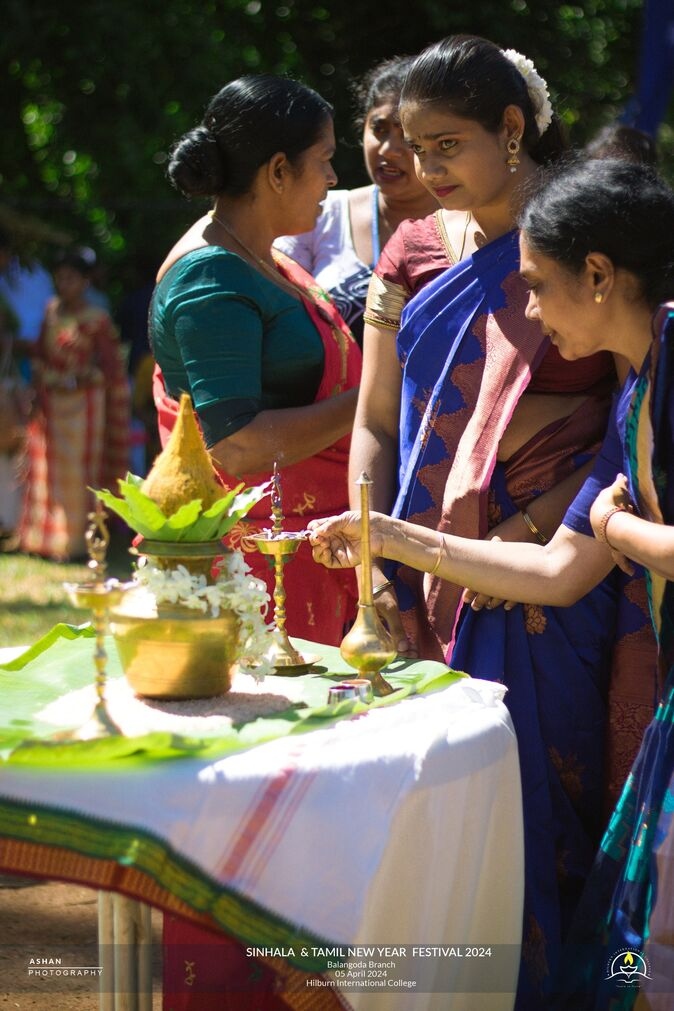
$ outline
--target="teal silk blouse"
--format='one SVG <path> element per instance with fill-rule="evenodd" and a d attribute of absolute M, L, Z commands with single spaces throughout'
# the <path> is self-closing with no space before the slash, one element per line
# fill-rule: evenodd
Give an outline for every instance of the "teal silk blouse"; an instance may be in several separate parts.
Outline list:
<path fill-rule="evenodd" d="M 313 402 L 323 374 L 324 352 L 322 340 L 303 304 L 237 255 L 219 246 L 209 246 L 189 252 L 174 263 L 156 286 L 150 310 L 149 329 L 152 351 L 162 370 L 168 394 L 177 399 L 183 390 L 191 394 L 209 447 L 248 424 L 261 411 L 303 406 Z"/>

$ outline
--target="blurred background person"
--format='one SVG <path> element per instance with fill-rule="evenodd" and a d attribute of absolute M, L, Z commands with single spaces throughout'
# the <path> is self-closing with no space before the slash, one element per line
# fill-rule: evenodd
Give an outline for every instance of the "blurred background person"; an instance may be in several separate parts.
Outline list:
<path fill-rule="evenodd" d="M 18 323 L 15 339 L 15 354 L 19 357 L 22 374 L 27 380 L 30 375 L 28 360 L 39 337 L 48 301 L 54 296 L 54 287 L 50 273 L 35 259 L 23 263 L 14 250 L 11 235 L 4 229 L 0 227 L 0 293 L 16 318 Z"/>
<path fill-rule="evenodd" d="M 657 143 L 653 137 L 641 130 L 618 123 L 611 123 L 600 130 L 585 146 L 585 153 L 592 158 L 621 158 L 653 166 L 657 165 L 659 158 Z"/>
<path fill-rule="evenodd" d="M 116 490 L 116 479 L 124 477 L 128 467 L 129 437 L 129 386 L 117 332 L 108 313 L 86 302 L 91 263 L 77 248 L 61 252 L 54 268 L 55 298 L 49 303 L 32 361 L 36 403 L 35 413 L 28 426 L 26 490 L 19 530 L 20 550 L 61 561 L 86 555 L 84 536 L 93 499 L 88 487 L 105 487 Z"/>

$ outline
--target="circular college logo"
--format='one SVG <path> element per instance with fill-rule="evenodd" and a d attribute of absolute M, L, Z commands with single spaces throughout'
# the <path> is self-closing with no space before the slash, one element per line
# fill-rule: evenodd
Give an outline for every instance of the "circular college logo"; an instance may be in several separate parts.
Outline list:
<path fill-rule="evenodd" d="M 606 980 L 612 980 L 621 986 L 638 986 L 641 979 L 650 979 L 650 966 L 641 952 L 637 950 L 624 948 L 613 954 L 608 963 Z"/>

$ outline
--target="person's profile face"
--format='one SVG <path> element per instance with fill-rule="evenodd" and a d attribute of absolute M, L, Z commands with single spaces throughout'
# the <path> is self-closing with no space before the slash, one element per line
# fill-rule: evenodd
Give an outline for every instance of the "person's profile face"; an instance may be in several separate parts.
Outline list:
<path fill-rule="evenodd" d="M 520 274 L 529 288 L 529 298 L 525 314 L 527 318 L 540 324 L 543 332 L 558 349 L 561 356 L 568 360 L 583 358 L 607 348 L 603 338 L 607 329 L 598 324 L 597 314 L 602 308 L 593 298 L 593 290 L 584 271 L 577 275 L 555 260 L 537 251 L 528 240 L 524 231 L 520 236 Z"/>

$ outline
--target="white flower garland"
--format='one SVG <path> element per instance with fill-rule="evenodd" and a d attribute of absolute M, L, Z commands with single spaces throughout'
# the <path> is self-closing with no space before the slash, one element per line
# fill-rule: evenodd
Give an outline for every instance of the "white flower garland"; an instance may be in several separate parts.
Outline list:
<path fill-rule="evenodd" d="M 221 610 L 233 610 L 240 619 L 239 644 L 239 669 L 260 679 L 274 670 L 263 657 L 268 648 L 270 627 L 265 622 L 269 604 L 269 596 L 264 581 L 254 577 L 240 551 L 230 551 L 218 565 L 218 574 L 214 583 L 209 584 L 205 575 L 193 575 L 182 564 L 170 569 L 160 569 L 145 557 L 141 557 L 136 572 L 137 582 L 153 599 L 157 605 L 162 603 L 177 604 L 217 617 Z"/>
<path fill-rule="evenodd" d="M 549 95 L 549 90 L 546 82 L 537 72 L 533 61 L 513 49 L 503 50 L 504 56 L 515 66 L 524 79 L 535 111 L 535 119 L 539 132 L 541 137 L 552 121 L 553 111 Z"/>

